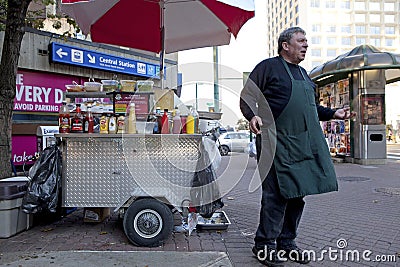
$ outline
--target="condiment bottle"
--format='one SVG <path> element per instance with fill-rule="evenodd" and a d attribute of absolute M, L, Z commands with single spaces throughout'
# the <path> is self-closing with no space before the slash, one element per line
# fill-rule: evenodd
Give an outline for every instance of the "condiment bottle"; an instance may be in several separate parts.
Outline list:
<path fill-rule="evenodd" d="M 169 131 L 169 124 L 168 113 L 168 109 L 164 109 L 164 113 L 161 120 L 161 134 L 167 134 L 171 133 Z"/>
<path fill-rule="evenodd" d="M 161 133 L 162 123 L 162 118 L 161 109 L 160 107 L 156 107 L 156 122 L 157 126 L 154 126 L 158 129 L 157 130 L 155 133 L 159 134 Z"/>
<path fill-rule="evenodd" d="M 94 118 L 91 110 L 91 106 L 89 106 L 88 105 L 86 114 L 84 118 L 84 132 L 89 133 L 93 133 L 94 131 Z"/>
<path fill-rule="evenodd" d="M 113 134 L 117 133 L 117 124 L 116 119 L 114 115 L 111 115 L 110 119 L 109 117 L 108 126 L 108 132 L 109 134 Z"/>
<path fill-rule="evenodd" d="M 186 134 L 187 132 L 186 133 L 186 128 L 187 116 L 185 115 L 183 116 L 181 116 L 181 123 L 182 127 L 181 132 L 182 134 Z"/>
<path fill-rule="evenodd" d="M 194 119 L 194 133 L 196 134 L 200 133 L 199 126 L 199 115 L 196 109 L 196 108 L 193 107 L 192 111 L 192 115 Z"/>
<path fill-rule="evenodd" d="M 106 115 L 107 114 L 103 114 L 100 119 L 100 134 L 108 134 L 108 119 Z"/>
<path fill-rule="evenodd" d="M 173 118 L 173 122 L 172 133 L 175 134 L 180 134 L 182 128 L 182 124 L 180 115 L 180 111 L 179 110 L 175 110 L 175 116 Z"/>
<path fill-rule="evenodd" d="M 71 127 L 71 132 L 74 133 L 83 133 L 83 116 L 81 112 L 81 104 L 76 104 L 76 109 L 74 117 L 72 118 Z"/>
<path fill-rule="evenodd" d="M 192 108 L 191 108 L 186 120 L 186 133 L 189 134 L 194 134 L 195 130 L 195 123 L 194 118 L 192 112 Z"/>
<path fill-rule="evenodd" d="M 131 102 L 129 107 L 128 124 L 127 133 L 131 134 L 135 134 L 136 132 L 136 120 L 135 103 L 133 102 Z"/>
<path fill-rule="evenodd" d="M 157 134 L 158 133 L 158 129 L 157 116 L 156 110 L 155 110 L 151 113 L 153 114 L 150 114 L 148 118 L 148 122 L 150 122 L 154 123 L 154 124 L 152 132 L 153 134 Z"/>
<path fill-rule="evenodd" d="M 122 116 L 122 115 L 118 117 L 117 124 L 117 133 L 125 133 L 125 116 Z"/>
<path fill-rule="evenodd" d="M 62 102 L 62 106 L 60 107 L 59 116 L 59 133 L 69 133 L 70 131 L 70 113 L 68 108 L 66 104 L 66 102 Z"/>

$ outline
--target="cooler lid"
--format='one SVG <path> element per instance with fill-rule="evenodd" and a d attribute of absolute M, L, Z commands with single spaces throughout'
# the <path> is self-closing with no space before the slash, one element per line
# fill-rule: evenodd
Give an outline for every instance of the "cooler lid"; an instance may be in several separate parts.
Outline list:
<path fill-rule="evenodd" d="M 26 181 L 4 181 L 0 180 L 0 201 L 3 200 L 9 200 L 18 198 L 23 197 L 28 187 L 28 182 Z"/>
<path fill-rule="evenodd" d="M 57 126 L 38 126 L 36 135 L 39 136 L 54 136 L 54 134 L 58 134 L 59 132 L 59 127 Z"/>

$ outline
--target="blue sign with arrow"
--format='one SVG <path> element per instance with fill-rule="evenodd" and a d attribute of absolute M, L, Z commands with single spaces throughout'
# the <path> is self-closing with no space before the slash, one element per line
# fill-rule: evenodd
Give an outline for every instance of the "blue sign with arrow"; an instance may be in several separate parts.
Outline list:
<path fill-rule="evenodd" d="M 51 51 L 50 56 L 50 61 L 55 62 L 62 63 L 103 70 L 146 77 L 151 78 L 159 78 L 159 74 L 160 66 L 156 64 L 148 63 L 101 53 L 94 51 L 72 46 L 52 42 L 50 48 Z"/>

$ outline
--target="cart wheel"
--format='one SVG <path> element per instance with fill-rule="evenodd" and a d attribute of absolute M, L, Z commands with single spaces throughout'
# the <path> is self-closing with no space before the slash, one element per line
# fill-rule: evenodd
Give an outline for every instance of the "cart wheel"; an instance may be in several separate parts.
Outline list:
<path fill-rule="evenodd" d="M 219 148 L 219 149 L 221 156 L 225 156 L 228 155 L 229 151 L 229 147 L 225 145 L 221 145 Z"/>
<path fill-rule="evenodd" d="M 173 215 L 169 207 L 155 199 L 148 198 L 144 199 L 140 199 L 133 202 L 128 208 L 124 217 L 123 224 L 125 233 L 130 241 L 134 244 L 140 246 L 146 246 L 150 247 L 159 245 L 166 239 L 167 239 L 172 232 L 173 226 Z"/>

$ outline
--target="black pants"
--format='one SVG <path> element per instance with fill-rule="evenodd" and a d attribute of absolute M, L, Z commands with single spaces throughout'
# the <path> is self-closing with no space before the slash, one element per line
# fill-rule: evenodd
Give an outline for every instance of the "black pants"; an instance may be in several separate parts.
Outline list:
<path fill-rule="evenodd" d="M 272 165 L 271 169 L 265 180 L 263 181 L 262 188 L 262 195 L 260 217 L 260 222 L 256 233 L 255 242 L 256 247 L 262 248 L 266 245 L 275 248 L 277 244 L 279 248 L 284 248 L 295 244 L 294 241 L 297 235 L 297 230 L 303 211 L 305 203 L 303 198 L 286 199 L 281 196 L 274 166 Z"/>

